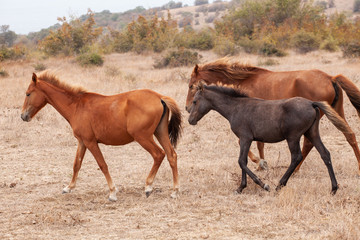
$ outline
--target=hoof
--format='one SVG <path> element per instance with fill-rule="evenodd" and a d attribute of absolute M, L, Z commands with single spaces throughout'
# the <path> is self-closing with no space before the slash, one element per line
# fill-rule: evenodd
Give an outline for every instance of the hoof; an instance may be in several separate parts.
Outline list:
<path fill-rule="evenodd" d="M 259 170 L 268 170 L 268 166 L 267 161 L 266 161 L 263 159 L 261 159 L 259 163 L 258 171 Z"/>
<path fill-rule="evenodd" d="M 178 191 L 175 191 L 170 195 L 172 199 L 176 199 L 178 196 Z"/>
<path fill-rule="evenodd" d="M 116 195 L 118 191 L 118 190 L 115 186 L 115 190 L 114 190 L 111 192 L 110 193 L 108 200 L 113 202 L 117 201 L 117 199 Z"/>
<path fill-rule="evenodd" d="M 68 186 L 66 187 L 62 190 L 63 195 L 64 194 L 72 192 L 71 191 L 71 190 Z"/>
<path fill-rule="evenodd" d="M 117 201 L 117 197 L 115 196 L 109 196 L 108 200 L 112 202 L 116 202 Z"/>
<path fill-rule="evenodd" d="M 266 185 L 265 183 L 264 188 L 266 191 L 270 191 L 270 187 L 267 183 Z"/>
<path fill-rule="evenodd" d="M 149 185 L 145 187 L 145 193 L 147 198 L 150 196 L 153 191 L 153 190 L 152 186 Z"/>

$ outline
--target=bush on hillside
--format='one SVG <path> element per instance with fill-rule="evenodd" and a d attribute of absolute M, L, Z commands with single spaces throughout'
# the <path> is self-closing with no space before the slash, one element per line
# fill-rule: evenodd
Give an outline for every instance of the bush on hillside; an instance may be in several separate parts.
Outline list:
<path fill-rule="evenodd" d="M 303 30 L 301 30 L 292 37 L 292 40 L 291 40 L 294 47 L 297 51 L 301 53 L 305 53 L 319 49 L 320 45 L 320 40 L 315 34 L 311 32 L 307 32 Z"/>
<path fill-rule="evenodd" d="M 98 53 L 92 52 L 85 52 L 78 55 L 77 59 L 78 63 L 82 66 L 102 66 L 104 61 L 102 57 Z"/>
<path fill-rule="evenodd" d="M 180 50 L 168 52 L 165 56 L 155 62 L 154 67 L 157 68 L 162 68 L 169 67 L 171 68 L 183 66 L 190 66 L 199 63 L 200 57 L 200 56 L 197 52 L 193 52 L 188 50 L 182 49 L 180 49 Z"/>
<path fill-rule="evenodd" d="M 344 57 L 360 57 L 360 42 L 358 41 L 353 41 L 347 44 L 342 47 L 342 50 Z"/>
<path fill-rule="evenodd" d="M 229 39 L 223 36 L 220 36 L 216 38 L 215 43 L 214 52 L 218 55 L 223 57 L 224 56 L 231 56 L 236 55 L 239 51 L 239 47 L 233 42 Z"/>

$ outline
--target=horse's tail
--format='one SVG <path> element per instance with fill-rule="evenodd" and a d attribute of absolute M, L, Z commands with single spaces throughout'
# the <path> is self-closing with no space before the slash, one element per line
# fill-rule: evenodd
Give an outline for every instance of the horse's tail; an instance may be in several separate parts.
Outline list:
<path fill-rule="evenodd" d="M 171 116 L 168 127 L 169 136 L 171 143 L 172 144 L 175 149 L 177 144 L 179 138 L 180 138 L 182 130 L 182 117 L 180 109 L 176 103 L 174 99 L 171 98 L 166 96 L 162 96 L 161 99 L 166 105 L 170 110 L 171 114 Z"/>
<path fill-rule="evenodd" d="M 334 82 L 339 84 L 341 88 L 345 91 L 349 99 L 352 104 L 356 109 L 359 117 L 360 117 L 360 91 L 356 85 L 351 81 L 349 79 L 342 75 L 338 75 L 332 78 Z"/>
<path fill-rule="evenodd" d="M 325 101 L 323 102 L 313 102 L 313 107 L 317 107 L 321 109 L 327 117 L 333 124 L 337 129 L 344 133 L 347 133 L 352 132 L 349 126 L 345 120 L 326 102 Z"/>

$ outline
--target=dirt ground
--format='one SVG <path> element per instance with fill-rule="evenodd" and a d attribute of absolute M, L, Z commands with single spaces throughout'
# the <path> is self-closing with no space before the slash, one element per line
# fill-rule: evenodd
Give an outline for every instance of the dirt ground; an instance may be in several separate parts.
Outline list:
<path fill-rule="evenodd" d="M 62 189 L 70 182 L 77 143 L 68 124 L 49 104 L 29 123 L 23 122 L 20 117 L 21 108 L 36 62 L 32 61 L 6 63 L 3 65 L 10 77 L 0 79 L 0 131 L 1 135 L 0 156 L 0 239 L 203 239 L 360 239 L 360 180 L 357 176 L 358 165 L 354 153 L 342 134 L 325 117 L 321 121 L 321 135 L 325 145 L 331 153 L 334 169 L 340 187 L 335 197 L 330 194 L 331 187 L 328 172 L 317 152 L 313 149 L 299 172 L 290 178 L 288 185 L 277 193 L 274 188 L 290 163 L 290 155 L 285 142 L 265 145 L 265 154 L 270 170 L 254 172 L 272 188 L 270 192 L 265 191 L 248 179 L 248 186 L 241 195 L 233 193 L 238 186 L 241 172 L 237 162 L 239 148 L 236 137 L 232 133 L 226 120 L 214 112 L 209 113 L 194 127 L 187 123 L 188 113 L 184 111 L 187 83 L 192 67 L 160 70 L 152 68 L 153 56 L 140 56 L 129 54 L 114 54 L 106 57 L 105 66 L 98 68 L 81 68 L 70 59 L 49 59 L 42 62 L 63 80 L 71 84 L 84 86 L 87 90 L 105 94 L 111 94 L 141 88 L 150 88 L 175 99 L 183 111 L 184 123 L 183 134 L 177 149 L 181 192 L 177 199 L 169 198 L 172 191 L 172 173 L 166 159 L 161 166 L 154 183 L 155 192 L 147 199 L 144 192 L 145 179 L 152 165 L 152 160 L 149 154 L 136 143 L 116 147 L 101 145 L 102 151 L 109 167 L 110 173 L 119 190 L 117 202 L 108 202 L 108 188 L 104 177 L 91 154 L 87 151 L 76 187 L 70 194 L 62 194 Z M 340 53 L 316 52 L 300 56 L 293 54 L 277 60 L 279 65 L 265 67 L 276 71 L 317 68 L 332 75 L 343 74 L 360 86 L 360 61 L 342 59 Z M 347 120 L 359 139 L 360 134 L 359 119 L 355 110 L 345 96 L 345 111 Z M 255 65 L 265 60 L 255 56 L 239 55 L 234 60 L 250 62 Z M 203 62 L 215 60 L 216 56 L 211 53 L 204 53 Z M 255 171 L 256 165 L 249 162 L 250 168 Z"/>

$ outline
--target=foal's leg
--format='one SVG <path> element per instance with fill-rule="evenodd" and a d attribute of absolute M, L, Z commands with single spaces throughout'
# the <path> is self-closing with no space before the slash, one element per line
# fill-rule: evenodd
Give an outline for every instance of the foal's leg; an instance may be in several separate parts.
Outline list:
<path fill-rule="evenodd" d="M 113 182 L 109 172 L 108 169 L 108 167 L 105 161 L 101 151 L 99 147 L 97 142 L 89 142 L 85 143 L 85 145 L 90 151 L 93 155 L 98 164 L 99 167 L 105 176 L 106 179 L 109 187 L 110 192 L 109 196 L 109 200 L 112 201 L 116 201 L 117 199 L 116 194 L 117 190 Z"/>
<path fill-rule="evenodd" d="M 251 150 L 249 150 L 248 155 L 252 162 L 256 163 L 258 166 L 257 170 L 260 170 L 267 169 L 267 162 L 263 159 L 264 157 L 264 144 L 261 142 L 257 142 L 260 156 L 260 158 L 255 155 Z M 261 150 L 260 151 L 261 145 L 262 143 L 262 150 Z M 239 140 L 239 146 L 240 144 L 240 138 Z M 260 152 L 262 151 L 262 153 Z"/>
<path fill-rule="evenodd" d="M 173 192 L 171 195 L 172 198 L 176 198 L 179 191 L 178 175 L 177 162 L 177 155 L 172 145 L 171 144 L 168 134 L 167 127 L 165 131 L 158 131 L 155 136 L 156 136 L 159 142 L 165 151 L 168 160 L 173 174 Z"/>
<path fill-rule="evenodd" d="M 154 160 L 154 162 L 149 174 L 146 180 L 145 191 L 147 197 L 149 197 L 153 190 L 152 185 L 153 182 L 157 172 L 165 156 L 165 154 L 163 150 L 156 144 L 152 136 L 148 138 L 138 138 L 134 137 L 135 140 L 146 150 L 150 153 Z"/>
<path fill-rule="evenodd" d="M 287 139 L 287 141 L 291 154 L 291 163 L 289 167 L 281 179 L 277 187 L 276 186 L 276 190 L 280 190 L 282 187 L 286 185 L 289 178 L 291 176 L 295 169 L 300 163 L 302 159 L 302 156 L 299 143 L 300 139 L 292 140 Z"/>
<path fill-rule="evenodd" d="M 75 188 L 77 178 L 79 170 L 80 170 L 85 153 L 86 149 L 86 148 L 83 142 L 82 141 L 78 141 L 78 146 L 74 162 L 73 167 L 73 176 L 71 181 L 70 184 L 63 189 L 63 193 L 70 193 L 73 188 Z"/>
<path fill-rule="evenodd" d="M 247 166 L 247 157 L 249 149 L 251 145 L 251 141 L 249 140 L 241 140 L 240 149 L 240 154 L 238 162 L 242 171 L 242 181 L 240 186 L 237 190 L 238 193 L 241 193 L 242 191 L 246 186 L 246 174 L 247 174 L 252 178 L 254 182 L 266 190 L 269 191 L 270 189 L 269 185 L 263 183 Z"/>
<path fill-rule="evenodd" d="M 309 138 L 312 142 L 320 154 L 320 155 L 328 170 L 331 181 L 332 187 L 332 194 L 335 194 L 338 188 L 338 186 L 334 171 L 332 166 L 330 154 L 329 152 L 324 145 L 321 140 L 318 129 L 311 129 L 306 133 L 309 137 Z"/>

